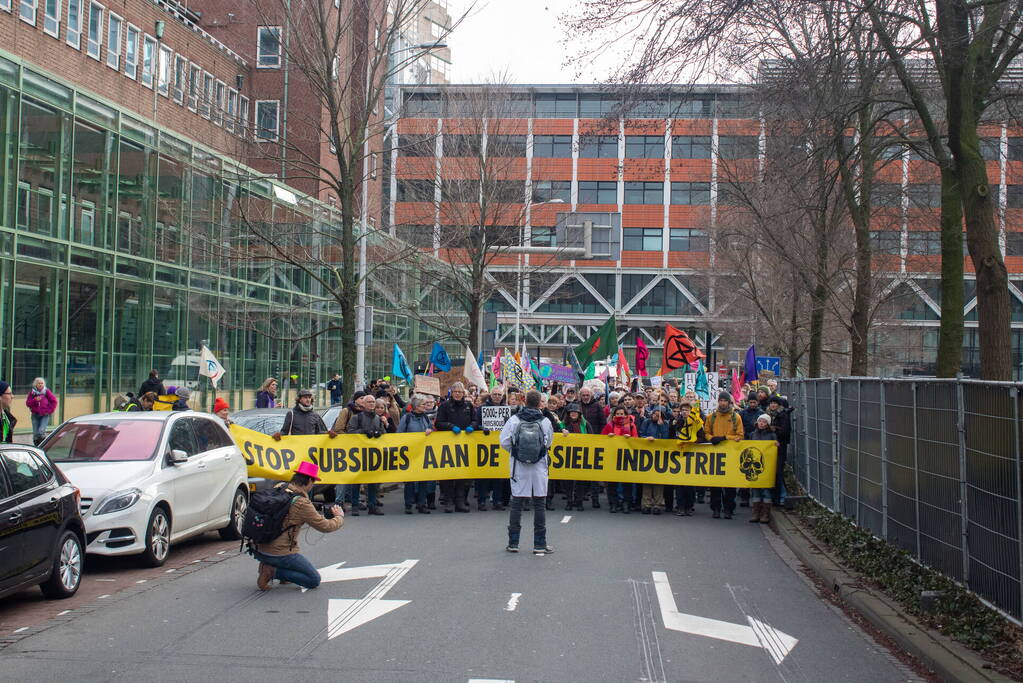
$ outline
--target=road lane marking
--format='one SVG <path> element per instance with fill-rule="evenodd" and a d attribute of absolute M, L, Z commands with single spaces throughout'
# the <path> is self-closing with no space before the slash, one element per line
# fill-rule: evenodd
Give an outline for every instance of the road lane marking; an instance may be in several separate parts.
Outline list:
<path fill-rule="evenodd" d="M 216 554 L 218 555 L 222 555 L 226 553 L 226 551 L 220 551 Z"/>
<path fill-rule="evenodd" d="M 165 573 L 171 573 L 176 571 L 176 568 L 166 569 Z"/>
<path fill-rule="evenodd" d="M 104 599 L 110 597 L 110 594 L 105 594 L 100 596 L 96 599 Z"/>
<path fill-rule="evenodd" d="M 96 578 L 98 579 L 94 579 L 98 582 L 113 582 L 116 580 L 112 578 Z"/>
<path fill-rule="evenodd" d="M 522 593 L 511 593 L 510 598 L 505 608 L 505 611 L 515 611 Z"/>
<path fill-rule="evenodd" d="M 57 616 L 62 616 L 67 614 L 71 612 L 70 608 L 69 610 L 65 610 L 57 614 Z"/>
<path fill-rule="evenodd" d="M 147 579 L 144 579 L 136 581 L 136 584 L 142 584 L 147 582 Z"/>
<path fill-rule="evenodd" d="M 664 626 L 668 629 L 761 648 L 768 652 L 775 664 L 779 664 L 798 643 L 797 639 L 763 622 L 745 614 L 748 625 L 731 623 L 679 612 L 665 572 L 652 572 L 654 584 Z"/>
<path fill-rule="evenodd" d="M 572 519 L 572 515 L 565 515 L 561 521 L 562 524 L 567 524 Z"/>
<path fill-rule="evenodd" d="M 13 633 L 19 633 L 28 630 L 29 627 L 22 627 L 13 631 Z"/>

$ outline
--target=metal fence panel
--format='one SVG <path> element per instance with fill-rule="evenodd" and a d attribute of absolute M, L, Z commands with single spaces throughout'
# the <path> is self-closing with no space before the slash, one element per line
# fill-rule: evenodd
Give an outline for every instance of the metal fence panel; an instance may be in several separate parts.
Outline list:
<path fill-rule="evenodd" d="M 870 532 L 966 586 L 1018 621 L 1023 617 L 1023 466 L 1020 453 L 1023 440 L 1023 385 L 966 380 L 843 378 L 790 381 L 782 386 L 795 410 L 791 457 L 794 472 L 810 496 L 829 509 L 837 510 Z"/>

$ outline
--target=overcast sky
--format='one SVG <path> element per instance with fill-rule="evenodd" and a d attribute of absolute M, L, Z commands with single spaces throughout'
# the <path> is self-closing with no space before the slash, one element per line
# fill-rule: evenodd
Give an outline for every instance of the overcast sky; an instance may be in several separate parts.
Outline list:
<path fill-rule="evenodd" d="M 589 69 L 581 76 L 576 76 L 576 67 L 564 66 L 566 49 L 562 42 L 564 34 L 557 18 L 577 4 L 577 0 L 479 0 L 476 8 L 454 31 L 448 41 L 452 49 L 452 83 L 464 83 L 491 80 L 495 74 L 507 71 L 509 81 L 520 83 L 591 83 L 601 81 L 606 74 Z M 460 16 L 472 0 L 450 0 L 450 13 L 454 21 Z"/>

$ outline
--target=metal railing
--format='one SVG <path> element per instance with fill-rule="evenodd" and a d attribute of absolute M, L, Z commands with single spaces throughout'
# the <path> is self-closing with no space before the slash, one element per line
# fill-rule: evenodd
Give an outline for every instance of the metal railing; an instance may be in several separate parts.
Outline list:
<path fill-rule="evenodd" d="M 816 502 L 851 519 L 854 523 L 963 585 L 1016 621 L 1023 619 L 1023 501 L 1021 494 L 1020 440 L 1022 427 L 1020 405 L 1022 384 L 956 379 L 831 378 L 788 381 L 781 386 L 794 409 L 789 460 L 800 483 Z"/>

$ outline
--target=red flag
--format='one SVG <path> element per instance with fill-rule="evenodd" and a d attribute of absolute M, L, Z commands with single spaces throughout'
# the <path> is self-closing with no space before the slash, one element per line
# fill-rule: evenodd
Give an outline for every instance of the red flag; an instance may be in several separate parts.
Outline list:
<path fill-rule="evenodd" d="M 627 384 L 629 382 L 632 374 L 623 349 L 619 347 L 619 354 L 617 370 L 618 372 L 618 377 L 624 379 Z"/>
<path fill-rule="evenodd" d="M 680 368 L 687 364 L 692 363 L 705 356 L 683 330 L 679 330 L 668 324 L 666 326 L 662 367 L 669 370 Z"/>
<path fill-rule="evenodd" d="M 642 339 L 641 336 L 637 336 L 636 363 L 636 370 L 639 376 L 643 377 L 647 376 L 646 363 L 649 357 L 649 351 Z"/>

